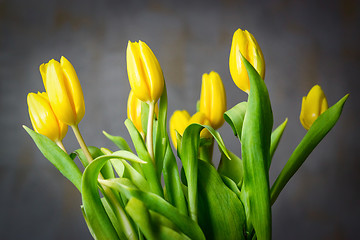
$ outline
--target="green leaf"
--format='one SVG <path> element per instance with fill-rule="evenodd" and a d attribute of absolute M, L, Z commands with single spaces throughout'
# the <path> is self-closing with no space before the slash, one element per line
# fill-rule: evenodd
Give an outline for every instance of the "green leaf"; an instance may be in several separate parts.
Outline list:
<path fill-rule="evenodd" d="M 101 171 L 102 176 L 105 178 L 113 178 L 115 177 L 114 172 L 112 166 L 110 162 L 106 163 Z M 88 165 L 88 161 L 82 149 L 78 149 L 73 152 L 78 156 L 84 167 L 87 167 Z M 99 148 L 91 146 L 88 146 L 88 149 L 93 159 L 103 155 L 102 151 Z"/>
<path fill-rule="evenodd" d="M 181 186 L 181 182 L 177 165 L 176 159 L 174 155 L 170 146 L 170 145 L 169 141 L 168 143 L 164 160 L 163 174 L 166 191 L 168 199 L 169 202 L 173 205 L 178 208 L 180 212 L 186 215 L 188 214 L 184 193 Z"/>
<path fill-rule="evenodd" d="M 153 193 L 141 191 L 134 186 L 131 181 L 125 178 L 115 178 L 117 179 L 105 180 L 101 180 L 100 182 L 105 185 L 113 189 L 120 191 L 126 195 L 129 199 L 136 198 L 142 201 L 148 209 L 158 213 L 162 215 L 167 218 L 175 224 L 178 229 L 190 238 L 195 240 L 199 239 L 205 239 L 205 238 L 199 226 L 192 220 L 187 216 L 183 214 L 176 208 L 159 196 Z"/>
<path fill-rule="evenodd" d="M 115 136 L 111 135 L 104 131 L 103 130 L 103 134 L 111 141 L 121 150 L 124 150 L 132 152 L 132 151 L 128 144 L 124 138 L 120 136 Z"/>
<path fill-rule="evenodd" d="M 327 134 L 331 130 L 338 120 L 341 114 L 344 105 L 349 95 L 346 95 L 330 108 L 318 117 L 308 131 L 302 140 L 296 148 L 290 157 L 283 169 L 280 173 L 273 185 L 271 189 L 271 203 L 273 204 L 284 187 L 290 179 L 293 176 L 313 150 Z"/>
<path fill-rule="evenodd" d="M 198 183 L 199 203 L 199 224 L 203 230 L 207 239 L 221 240 L 224 239 L 245 239 L 244 233 L 245 231 L 245 222 L 246 222 L 244 209 L 242 203 L 235 193 L 228 188 L 223 182 L 220 176 L 212 165 L 202 160 L 199 160 L 199 179 Z"/>
<path fill-rule="evenodd" d="M 200 133 L 203 128 L 203 126 L 199 124 L 190 124 L 185 130 L 182 137 L 181 143 L 180 156 L 186 177 L 188 186 L 188 196 L 189 200 L 188 201 L 189 207 L 188 207 L 191 218 L 197 223 L 198 207 L 197 185 L 198 169 L 198 153 L 200 138 Z"/>
<path fill-rule="evenodd" d="M 244 176 L 242 190 L 243 202 L 248 220 L 248 227 L 253 226 L 257 235 L 258 239 L 263 240 L 271 239 L 271 209 L 268 170 L 267 165 L 270 160 L 270 145 L 273 120 L 272 112 L 268 92 L 264 82 L 252 65 L 241 55 L 241 60 L 245 65 L 250 81 L 250 91 L 248 100 L 248 104 L 243 124 L 241 141 L 242 143 L 242 155 L 244 170 Z"/>
<path fill-rule="evenodd" d="M 222 139 L 220 134 L 211 127 L 206 125 L 202 125 L 197 123 L 193 123 L 188 126 L 185 130 L 182 137 L 181 141 L 180 156 L 183 166 L 188 186 L 188 196 L 189 200 L 188 202 L 190 215 L 193 220 L 197 221 L 197 171 L 198 156 L 200 141 L 200 133 L 203 128 L 205 128 L 212 134 L 214 138 L 217 142 L 219 147 L 230 160 L 230 157 Z"/>
<path fill-rule="evenodd" d="M 117 159 L 122 159 L 126 160 L 143 164 L 147 164 L 148 163 L 142 160 L 137 156 L 134 153 L 123 150 L 118 150 L 120 151 L 112 152 L 114 153 L 107 155 L 103 155 L 98 157 L 93 161 L 100 159 L 108 159 L 106 160 L 114 159 L 119 158 Z"/>
<path fill-rule="evenodd" d="M 51 140 L 47 137 L 34 131 L 23 125 L 23 127 L 31 137 L 37 146 L 44 156 L 46 158 L 69 180 L 74 184 L 77 189 L 81 192 L 81 183 L 82 173 L 72 159 L 59 147 Z"/>
<path fill-rule="evenodd" d="M 238 137 L 241 142 L 241 136 L 243 124 L 247 107 L 247 102 L 242 102 L 238 104 L 224 113 L 224 118 L 226 121 L 231 127 L 234 133 L 234 135 Z"/>
<path fill-rule="evenodd" d="M 153 221 L 152 216 L 147 208 L 143 202 L 136 198 L 131 198 L 126 206 L 126 210 L 136 223 L 144 234 L 147 239 L 151 240 L 155 240 L 182 239 L 187 239 L 179 233 L 170 228 Z"/>
<path fill-rule="evenodd" d="M 287 117 L 285 120 L 285 121 L 274 130 L 271 135 L 270 155 L 270 161 L 268 164 L 268 169 L 270 169 L 270 165 L 271 165 L 272 158 L 275 152 L 280 141 L 286 126 L 288 121 Z"/>
<path fill-rule="evenodd" d="M 241 159 L 236 155 L 228 150 L 228 154 L 230 155 L 231 159 L 227 158 L 222 152 L 221 157 L 221 159 L 218 167 L 218 171 L 220 174 L 225 176 L 233 180 L 236 184 L 241 185 L 243 178 L 243 171 L 244 173 L 243 167 L 243 163 Z"/>
<path fill-rule="evenodd" d="M 103 165 L 99 166 L 96 168 L 89 166 L 96 166 L 97 161 L 94 160 L 85 170 L 83 175 L 82 184 L 82 200 L 86 217 L 88 224 L 92 230 L 97 239 L 119 239 L 117 232 L 114 228 L 110 219 L 106 212 L 101 200 L 98 192 L 97 181 L 97 177 Z"/>
<path fill-rule="evenodd" d="M 123 155 L 118 153 L 113 156 L 106 155 L 98 157 L 87 166 L 83 174 L 82 181 L 82 200 L 86 216 L 87 216 L 88 222 L 97 239 L 120 239 L 137 239 L 136 234 L 133 229 L 131 222 L 128 218 L 124 210 L 120 204 L 115 205 L 117 200 L 110 189 L 106 190 L 106 188 L 102 191 L 111 208 L 116 218 L 121 224 L 112 225 L 111 220 L 114 216 L 108 216 L 99 194 L 98 187 L 98 176 L 105 163 L 117 155 Z M 122 150 L 118 152 L 127 152 Z M 118 234 L 122 234 L 119 237 Z"/>
<path fill-rule="evenodd" d="M 131 137 L 137 153 L 141 159 L 142 159 L 148 164 L 142 164 L 141 166 L 145 176 L 150 186 L 152 192 L 158 194 L 159 196 L 163 196 L 163 192 L 160 180 L 157 175 L 157 173 L 155 167 L 147 150 L 144 142 L 143 139 L 131 120 L 127 119 L 125 122 L 125 124 L 128 130 Z"/>

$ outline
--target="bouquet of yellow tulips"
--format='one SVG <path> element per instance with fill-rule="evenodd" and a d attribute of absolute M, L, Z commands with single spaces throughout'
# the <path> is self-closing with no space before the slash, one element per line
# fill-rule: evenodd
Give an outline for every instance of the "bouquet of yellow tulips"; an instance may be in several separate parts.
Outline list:
<path fill-rule="evenodd" d="M 152 50 L 142 41 L 128 43 L 126 55 L 128 76 L 131 88 L 127 104 L 128 118 L 125 123 L 135 149 L 130 147 L 124 138 L 103 132 L 119 149 L 114 152 L 108 149 L 87 146 L 79 130 L 78 125 L 86 112 L 82 89 L 74 67 L 64 56 L 59 61 L 53 60 L 39 66 L 46 93 L 29 93 L 27 98 L 30 118 L 34 130 L 24 127 L 42 153 L 78 190 L 82 197 L 81 209 L 86 223 L 94 239 L 253 239 L 266 240 L 272 238 L 271 207 L 284 187 L 313 150 L 337 122 L 348 94 L 330 108 L 321 87 L 316 84 L 302 101 L 300 121 L 308 131 L 293 152 L 272 186 L 269 182 L 269 171 L 273 155 L 278 145 L 287 123 L 287 119 L 273 130 L 273 116 L 268 92 L 264 81 L 265 65 L 262 51 L 251 33 L 238 29 L 234 34 L 230 51 L 229 68 L 235 84 L 248 95 L 248 100 L 240 103 L 230 109 L 226 108 L 226 95 L 222 81 L 217 72 L 203 73 L 201 93 L 196 113 L 192 116 L 185 110 L 175 111 L 169 121 L 169 132 L 167 126 L 167 112 L 168 98 L 162 69 Z M 241 158 L 227 148 L 218 130 L 225 121 L 230 125 L 236 138 L 240 141 Z M 62 143 L 69 125 L 72 129 L 81 148 L 69 153 Z M 212 159 L 215 140 L 221 154 L 219 166 L 214 166 Z M 81 171 L 76 163 L 76 159 L 80 160 L 85 169 Z M 181 160 L 182 166 L 177 165 L 176 157 Z"/>

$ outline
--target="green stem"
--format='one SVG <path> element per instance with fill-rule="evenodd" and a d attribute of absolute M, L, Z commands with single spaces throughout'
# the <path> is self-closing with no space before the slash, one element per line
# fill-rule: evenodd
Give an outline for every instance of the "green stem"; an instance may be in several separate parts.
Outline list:
<path fill-rule="evenodd" d="M 78 142 L 84 154 L 88 161 L 88 163 L 90 163 L 94 160 L 93 159 L 89 151 L 81 134 L 79 130 L 78 125 L 73 125 L 71 126 L 73 130 L 73 131 Z"/>
<path fill-rule="evenodd" d="M 154 115 L 155 103 L 154 102 L 150 102 L 148 103 L 149 107 L 148 120 L 147 128 L 146 143 L 147 149 L 151 158 L 153 163 L 155 164 L 154 160 L 153 141 L 153 121 Z"/>

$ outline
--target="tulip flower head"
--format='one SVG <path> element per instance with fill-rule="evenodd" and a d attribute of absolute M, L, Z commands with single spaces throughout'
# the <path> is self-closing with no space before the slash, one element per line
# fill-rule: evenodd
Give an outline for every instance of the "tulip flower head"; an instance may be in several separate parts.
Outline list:
<path fill-rule="evenodd" d="M 324 112 L 328 109 L 328 105 L 327 100 L 323 91 L 319 85 L 315 85 L 309 92 L 307 96 L 302 98 L 302 104 L 300 116 L 300 120 L 303 126 L 306 130 L 310 130 L 309 129 L 317 118 Z"/>
<path fill-rule="evenodd" d="M 204 73 L 202 77 L 202 84 L 200 100 L 200 107 L 199 112 L 202 112 L 206 117 L 210 123 L 210 124 L 214 129 L 218 129 L 225 122 L 223 115 L 226 110 L 226 93 L 221 79 L 218 73 L 213 71 L 208 74 Z"/>
<path fill-rule="evenodd" d="M 139 132 L 143 132 L 141 120 L 141 105 L 142 101 L 140 100 L 135 96 L 133 91 L 131 90 L 129 94 L 127 105 L 127 114 L 128 118 L 132 121 Z"/>
<path fill-rule="evenodd" d="M 265 64 L 263 55 L 261 50 L 256 40 L 251 33 L 250 34 L 247 30 L 243 31 L 240 29 L 238 29 L 233 36 L 229 60 L 229 67 L 232 78 L 236 85 L 242 90 L 249 93 L 250 89 L 250 84 L 248 74 L 244 64 L 241 60 L 241 53 L 249 63 L 254 67 L 263 80 L 265 76 Z"/>
<path fill-rule="evenodd" d="M 61 57 L 60 62 L 53 59 L 46 64 L 42 64 L 40 67 L 40 72 L 43 78 L 44 85 L 52 108 L 55 114 L 60 121 L 69 125 L 77 125 L 83 117 L 85 113 L 85 106 L 83 94 L 81 86 L 74 68 L 70 62 L 65 57 Z"/>
<path fill-rule="evenodd" d="M 162 70 L 158 61 L 151 49 L 147 45 L 147 44 L 141 41 L 137 42 L 130 42 L 129 40 L 126 54 L 128 75 L 130 86 L 137 98 L 144 102 L 157 102 L 162 94 L 164 86 L 164 79 Z"/>
<path fill-rule="evenodd" d="M 185 130 L 190 124 L 194 123 L 198 123 L 204 125 L 209 125 L 210 127 L 210 122 L 202 112 L 198 112 L 196 113 L 192 116 L 185 110 L 179 111 L 181 110 L 176 110 L 173 114 L 170 119 L 170 123 L 169 129 L 170 127 L 170 135 L 175 148 L 177 148 L 177 143 L 176 132 L 178 132 L 178 134 L 183 135 L 183 134 Z M 201 139 L 202 138 L 209 138 L 212 136 L 211 135 L 207 129 L 203 129 L 200 134 Z"/>
<path fill-rule="evenodd" d="M 185 110 L 176 110 L 171 117 L 169 122 L 170 134 L 173 143 L 176 149 L 177 147 L 177 143 L 176 132 L 177 132 L 181 135 L 182 135 L 188 125 L 189 120 L 190 118 L 190 114 Z"/>
<path fill-rule="evenodd" d="M 27 97 L 28 109 L 31 122 L 34 130 L 39 133 L 46 136 L 52 140 L 52 141 L 57 142 L 61 141 L 65 136 L 67 132 L 68 127 L 60 121 L 57 118 L 50 105 L 47 94 L 44 92 L 42 93 L 38 92 L 37 94 L 33 93 L 29 93 Z"/>

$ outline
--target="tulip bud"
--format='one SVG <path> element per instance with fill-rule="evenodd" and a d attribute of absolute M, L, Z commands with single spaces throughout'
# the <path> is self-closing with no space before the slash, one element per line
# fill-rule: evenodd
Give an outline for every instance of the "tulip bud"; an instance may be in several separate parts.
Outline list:
<path fill-rule="evenodd" d="M 203 74 L 202 79 L 202 83 L 199 112 L 203 113 L 209 121 L 211 126 L 215 129 L 221 127 L 224 122 L 224 118 L 223 115 L 226 110 L 226 95 L 224 87 L 221 79 L 218 73 L 213 71 L 208 74 Z"/>
<path fill-rule="evenodd" d="M 159 63 L 155 56 L 149 47 L 145 43 L 141 41 L 133 43 L 129 41 L 128 43 L 126 56 L 127 60 L 127 68 L 129 81 L 131 88 L 134 92 L 137 98 L 144 102 L 157 102 L 162 94 L 164 86 L 164 79 L 162 71 Z"/>
<path fill-rule="evenodd" d="M 74 68 L 70 62 L 64 57 L 61 57 L 60 63 L 53 59 L 46 64 L 42 64 L 40 67 L 40 71 L 43 78 L 44 85 L 49 98 L 50 103 L 53 110 L 59 120 L 69 125 L 76 125 L 80 122 L 83 117 L 85 113 L 85 107 L 82 89 L 76 73 Z"/>
<path fill-rule="evenodd" d="M 194 115 L 190 117 L 189 113 L 185 110 L 179 111 L 181 110 L 176 110 L 173 114 L 170 119 L 170 133 L 172 141 L 176 149 L 177 147 L 177 143 L 176 132 L 178 132 L 182 136 L 185 130 L 190 124 L 194 123 L 198 123 L 204 125 L 209 125 L 210 127 L 210 122 L 203 113 L 199 112 L 195 113 Z M 210 138 L 211 136 L 210 132 L 206 129 L 203 129 L 200 134 L 201 139 L 202 138 Z"/>
<path fill-rule="evenodd" d="M 39 133 L 46 136 L 55 142 L 61 141 L 65 136 L 67 132 L 68 127 L 64 124 L 58 120 L 50 105 L 47 94 L 43 92 L 44 93 L 36 93 L 38 94 L 33 93 L 29 93 L 27 97 L 28 108 L 29 112 L 30 119 L 34 130 Z"/>
<path fill-rule="evenodd" d="M 188 125 L 189 125 L 193 123 L 199 123 L 199 124 L 211 126 L 211 124 L 209 120 L 207 119 L 205 114 L 201 112 L 196 112 L 189 120 Z M 207 129 L 203 129 L 200 134 L 200 137 L 203 138 L 210 138 L 211 136 L 210 132 Z"/>
<path fill-rule="evenodd" d="M 141 100 L 140 100 L 135 96 L 133 91 L 131 90 L 129 94 L 127 105 L 127 114 L 128 118 L 132 121 L 139 132 L 143 132 L 141 118 Z"/>
<path fill-rule="evenodd" d="M 188 124 L 190 117 L 189 113 L 185 110 L 179 111 L 181 110 L 176 110 L 171 117 L 169 122 L 170 134 L 172 141 L 175 147 L 176 148 L 177 148 L 177 144 L 176 131 L 181 135 L 182 135 L 188 125 Z"/>
<path fill-rule="evenodd" d="M 247 71 L 244 64 L 241 60 L 241 53 L 249 63 L 254 67 L 263 80 L 265 76 L 265 64 L 263 55 L 261 50 L 256 40 L 251 33 L 250 34 L 247 30 L 243 31 L 239 28 L 233 35 L 231 50 L 230 49 L 229 66 L 230 72 L 234 82 L 240 89 L 248 93 L 249 93 L 250 89 L 250 84 L 248 76 Z"/>
<path fill-rule="evenodd" d="M 139 132 L 141 133 L 143 132 L 141 116 L 142 105 L 142 101 L 136 97 L 133 90 L 131 90 L 128 97 L 127 108 L 127 114 L 128 118 L 132 121 Z M 158 116 L 159 109 L 157 103 L 155 106 L 155 116 Z"/>
<path fill-rule="evenodd" d="M 300 120 L 303 126 L 306 130 L 310 130 L 309 129 L 317 118 L 324 112 L 328 109 L 328 105 L 327 100 L 324 94 L 324 93 L 319 85 L 315 85 L 309 92 L 307 96 L 302 98 L 302 104 L 300 116 Z"/>

